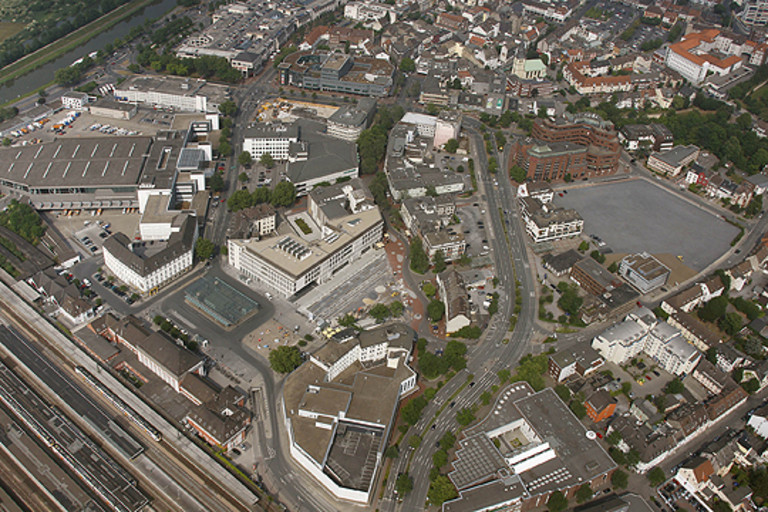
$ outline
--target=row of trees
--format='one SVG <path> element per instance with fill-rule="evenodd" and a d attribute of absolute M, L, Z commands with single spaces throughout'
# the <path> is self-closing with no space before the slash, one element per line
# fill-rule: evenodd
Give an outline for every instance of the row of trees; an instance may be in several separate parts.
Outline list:
<path fill-rule="evenodd" d="M 466 356 L 467 348 L 465 344 L 455 340 L 450 340 L 447 344 L 442 354 L 438 355 L 427 350 L 419 351 L 419 356 L 418 367 L 421 374 L 428 379 L 434 379 L 446 373 L 450 370 L 459 371 L 466 367 Z"/>
<path fill-rule="evenodd" d="M 273 191 L 267 187 L 258 187 L 252 193 L 244 188 L 236 191 L 231 195 L 227 201 L 227 205 L 230 210 L 234 212 L 264 203 L 269 203 L 276 207 L 288 207 L 294 205 L 296 198 L 296 194 L 294 185 L 287 181 L 283 181 L 277 184 Z"/>
<path fill-rule="evenodd" d="M 223 57 L 205 56 L 194 58 L 180 58 L 169 52 L 159 53 L 151 47 L 140 47 L 137 59 L 137 64 L 145 68 L 149 68 L 156 72 L 180 76 L 189 76 L 221 81 L 229 83 L 238 83 L 242 77 L 241 73 L 232 67 L 230 63 Z"/>
<path fill-rule="evenodd" d="M 362 174 L 374 174 L 378 169 L 379 164 L 385 155 L 389 130 L 400 120 L 404 114 L 404 110 L 402 106 L 398 105 L 392 106 L 383 106 L 379 108 L 373 125 L 361 133 L 357 141 L 360 158 L 360 169 Z"/>

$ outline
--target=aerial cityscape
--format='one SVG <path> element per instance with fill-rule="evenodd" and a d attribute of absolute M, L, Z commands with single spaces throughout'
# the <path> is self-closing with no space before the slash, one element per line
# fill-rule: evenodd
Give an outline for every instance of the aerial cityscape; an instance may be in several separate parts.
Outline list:
<path fill-rule="evenodd" d="M 768 190 L 768 0 L 98 0 L 0 0 L 0 511 L 253 512 L 753 512 L 768 511 L 768 223 L 762 199 Z"/>

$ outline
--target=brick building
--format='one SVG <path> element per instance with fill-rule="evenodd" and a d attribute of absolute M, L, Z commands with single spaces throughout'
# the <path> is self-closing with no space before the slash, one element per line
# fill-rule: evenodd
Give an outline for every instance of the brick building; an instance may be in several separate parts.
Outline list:
<path fill-rule="evenodd" d="M 576 116 L 569 115 L 555 120 L 545 119 L 536 119 L 532 132 L 532 140 L 518 141 L 515 145 L 511 162 L 525 168 L 529 179 L 548 179 L 554 181 L 565 179 L 566 172 L 575 179 L 609 175 L 617 173 L 620 153 L 620 146 L 617 134 L 611 123 L 604 121 L 595 115 L 581 114 Z"/>

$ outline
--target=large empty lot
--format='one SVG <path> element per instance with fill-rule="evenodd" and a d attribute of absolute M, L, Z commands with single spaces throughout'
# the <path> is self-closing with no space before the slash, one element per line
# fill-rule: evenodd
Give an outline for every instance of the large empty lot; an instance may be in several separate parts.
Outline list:
<path fill-rule="evenodd" d="M 644 180 L 634 181 L 572 189 L 563 197 L 555 197 L 556 205 L 577 209 L 585 221 L 584 233 L 600 236 L 615 253 L 631 253 L 644 251 L 655 254 L 666 253 L 683 256 L 686 265 L 696 270 L 701 270 L 727 250 L 738 229 L 720 218 L 691 204 L 668 191 Z"/>

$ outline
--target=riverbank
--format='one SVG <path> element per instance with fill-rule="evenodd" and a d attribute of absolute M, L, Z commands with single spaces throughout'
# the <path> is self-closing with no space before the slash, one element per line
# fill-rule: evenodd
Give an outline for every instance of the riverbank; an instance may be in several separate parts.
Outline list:
<path fill-rule="evenodd" d="M 109 29 L 116 24 L 140 10 L 152 4 L 158 0 L 134 0 L 115 9 L 109 13 L 95 20 L 67 35 L 1 69 L 0 70 L 0 86 L 36 69 L 41 66 L 82 45 L 99 34 Z"/>

